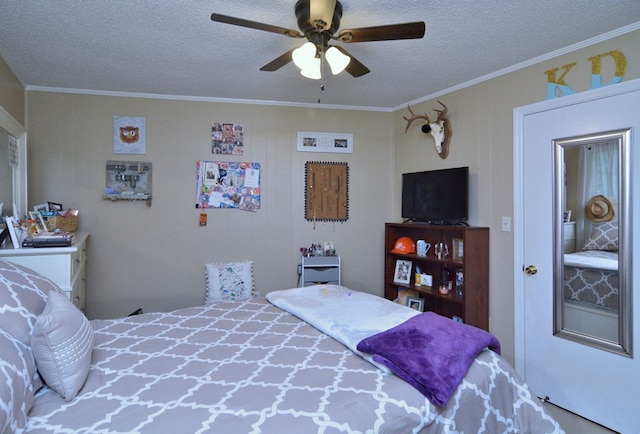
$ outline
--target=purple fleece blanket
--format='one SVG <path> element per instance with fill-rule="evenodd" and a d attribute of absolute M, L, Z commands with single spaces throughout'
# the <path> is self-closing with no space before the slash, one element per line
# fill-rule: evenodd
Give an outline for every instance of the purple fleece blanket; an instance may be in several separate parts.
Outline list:
<path fill-rule="evenodd" d="M 375 354 L 372 359 L 387 366 L 392 372 L 412 385 L 427 397 L 432 403 L 444 407 L 465 375 L 469 367 L 477 355 L 487 347 L 500 355 L 500 343 L 493 335 L 481 329 L 457 322 L 432 312 L 426 312 L 412 318 L 397 326 L 366 338 L 359 342 L 357 347 L 359 351 Z"/>

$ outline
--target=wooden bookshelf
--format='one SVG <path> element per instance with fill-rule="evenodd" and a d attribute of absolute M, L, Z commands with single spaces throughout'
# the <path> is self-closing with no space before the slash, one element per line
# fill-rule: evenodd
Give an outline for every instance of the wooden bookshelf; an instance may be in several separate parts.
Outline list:
<path fill-rule="evenodd" d="M 384 297 L 394 301 L 398 296 L 398 289 L 408 289 L 416 291 L 420 298 L 424 299 L 424 309 L 449 317 L 458 317 L 465 323 L 487 330 L 489 325 L 489 229 L 485 227 L 441 226 L 416 223 L 385 223 L 385 270 Z M 415 253 L 404 254 L 392 252 L 396 241 L 403 236 L 409 237 L 415 244 L 419 239 L 431 244 L 426 256 L 419 256 Z M 409 283 L 397 283 L 394 279 L 397 260 L 411 261 L 412 265 Z M 416 267 L 421 267 L 422 273 L 432 276 L 432 286 L 415 285 L 415 277 Z M 453 280 L 452 289 L 443 295 L 438 291 L 444 274 Z M 462 272 L 464 276 L 461 295 L 456 293 L 455 275 L 457 270 Z M 441 243 L 447 247 L 449 254 L 438 259 L 435 247 Z M 454 238 L 458 244 L 462 243 L 462 256 L 457 258 L 453 257 L 454 249 Z"/>

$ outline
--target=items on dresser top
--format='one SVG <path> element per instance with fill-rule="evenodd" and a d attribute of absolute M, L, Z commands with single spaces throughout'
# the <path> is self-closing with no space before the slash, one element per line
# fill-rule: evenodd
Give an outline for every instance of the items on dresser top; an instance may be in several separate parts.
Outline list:
<path fill-rule="evenodd" d="M 59 231 L 52 232 L 44 232 L 38 233 L 26 238 L 22 242 L 22 247 L 32 247 L 36 248 L 49 247 L 67 247 L 73 244 L 74 235 L 72 233 Z"/>

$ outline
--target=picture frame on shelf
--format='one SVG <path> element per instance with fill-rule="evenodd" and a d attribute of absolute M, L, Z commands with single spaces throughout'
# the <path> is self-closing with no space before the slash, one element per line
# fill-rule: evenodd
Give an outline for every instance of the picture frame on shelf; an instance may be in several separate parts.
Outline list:
<path fill-rule="evenodd" d="M 412 266 L 412 262 L 407 260 L 397 259 L 394 274 L 394 283 L 405 284 L 410 284 Z"/>
<path fill-rule="evenodd" d="M 420 298 L 409 297 L 408 299 L 407 297 L 407 306 L 412 309 L 422 312 L 424 311 L 424 299 Z"/>
<path fill-rule="evenodd" d="M 464 278 L 464 273 L 462 269 L 457 269 L 455 272 L 455 292 L 457 296 L 462 296 L 463 294 Z"/>
<path fill-rule="evenodd" d="M 458 262 L 462 262 L 464 258 L 464 243 L 463 239 L 456 238 L 452 238 L 452 260 Z"/>

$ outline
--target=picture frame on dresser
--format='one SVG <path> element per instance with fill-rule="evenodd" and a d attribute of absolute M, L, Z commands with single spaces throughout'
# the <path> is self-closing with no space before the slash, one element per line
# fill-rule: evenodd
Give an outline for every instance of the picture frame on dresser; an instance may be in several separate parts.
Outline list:
<path fill-rule="evenodd" d="M 13 222 L 13 218 L 9 216 L 5 217 L 5 222 L 8 229 L 13 246 L 15 249 L 19 249 L 21 246 L 21 241 L 19 235 L 20 229 L 15 227 L 15 223 Z"/>
<path fill-rule="evenodd" d="M 33 211 L 29 211 L 28 213 L 31 219 L 35 221 L 37 232 L 47 232 L 47 227 L 43 217 L 41 213 L 39 212 Z"/>
<path fill-rule="evenodd" d="M 3 243 L 4 241 L 8 236 L 10 239 L 9 231 L 8 227 L 4 226 L 6 227 L 1 231 L 0 232 L 0 247 Z"/>

